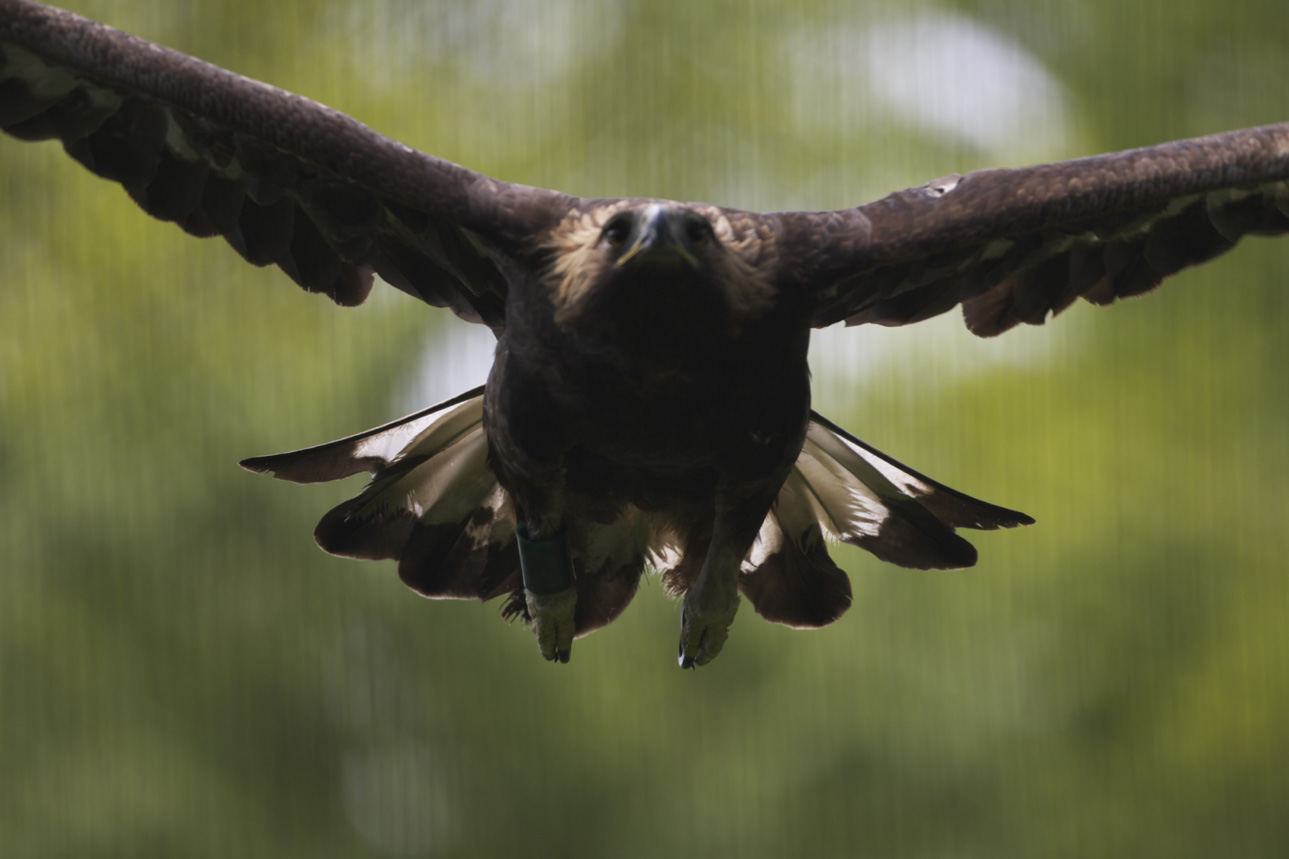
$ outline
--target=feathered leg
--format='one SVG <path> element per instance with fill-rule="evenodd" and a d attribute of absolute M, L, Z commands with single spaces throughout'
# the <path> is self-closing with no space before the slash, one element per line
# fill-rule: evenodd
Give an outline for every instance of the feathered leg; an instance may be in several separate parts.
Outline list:
<path fill-rule="evenodd" d="M 526 615 L 545 660 L 568 663 L 576 630 L 577 591 L 565 532 L 566 498 L 563 427 L 544 396 L 531 393 L 542 388 L 519 377 L 509 386 L 506 381 L 513 368 L 504 339 L 500 344 L 485 393 L 484 424 L 488 438 L 490 463 L 502 486 L 510 492 L 515 504 L 519 552 L 523 574 Z"/>
<path fill-rule="evenodd" d="M 527 527 L 519 527 L 517 534 L 525 598 L 533 630 L 543 657 L 550 661 L 569 662 L 572 642 L 576 632 L 575 616 L 577 593 L 566 535 L 562 530 L 541 538 L 531 537 Z"/>
<path fill-rule="evenodd" d="M 739 575 L 742 564 L 770 508 L 778 489 L 777 483 L 769 483 L 750 488 L 745 484 L 720 486 L 717 492 L 711 538 L 701 562 L 702 566 L 685 594 L 682 610 L 682 627 L 679 650 L 679 663 L 682 668 L 691 668 L 708 663 L 718 655 L 728 637 L 728 632 L 739 605 Z M 695 548 L 691 545 L 686 548 L 685 564 L 696 563 L 696 559 L 687 556 Z"/>

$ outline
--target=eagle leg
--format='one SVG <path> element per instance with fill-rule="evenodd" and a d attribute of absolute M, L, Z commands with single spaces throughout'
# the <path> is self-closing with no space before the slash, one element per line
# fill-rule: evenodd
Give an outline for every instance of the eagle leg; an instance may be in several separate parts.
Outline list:
<path fill-rule="evenodd" d="M 706 564 L 686 596 L 682 608 L 682 626 L 678 657 L 680 667 L 692 669 L 708 663 L 718 655 L 728 637 L 728 632 L 738 608 L 739 600 L 737 589 L 738 564 L 726 563 Z M 713 552 L 707 557 L 717 557 L 719 553 Z"/>
<path fill-rule="evenodd" d="M 678 660 L 682 668 L 694 668 L 708 663 L 718 655 L 724 644 L 739 605 L 738 583 L 741 566 L 772 503 L 778 485 L 767 485 L 753 488 L 743 485 L 718 490 L 711 538 L 701 562 L 701 569 L 686 593 L 682 608 L 682 624 Z"/>
<path fill-rule="evenodd" d="M 541 594 L 525 587 L 525 597 L 532 627 L 542 654 L 547 661 L 569 663 L 572 642 L 576 632 L 575 613 L 577 594 L 575 586 L 557 592 Z"/>
<path fill-rule="evenodd" d="M 531 538 L 522 522 L 516 532 L 526 602 L 533 629 L 543 656 L 549 661 L 569 662 L 572 641 L 576 630 L 575 615 L 577 592 L 573 582 L 573 571 L 565 536 L 562 531 L 554 536 L 540 539 Z"/>

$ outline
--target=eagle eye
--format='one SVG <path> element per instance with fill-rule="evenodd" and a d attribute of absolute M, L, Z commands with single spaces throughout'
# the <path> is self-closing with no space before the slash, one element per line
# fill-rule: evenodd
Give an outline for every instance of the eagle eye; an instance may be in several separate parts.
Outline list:
<path fill-rule="evenodd" d="M 629 216 L 620 215 L 610 220 L 603 228 L 601 238 L 612 247 L 617 248 L 623 246 L 629 237 L 631 225 Z"/>
<path fill-rule="evenodd" d="M 712 228 L 709 223 L 704 219 L 696 219 L 690 221 L 686 226 L 685 231 L 686 239 L 692 246 L 699 247 L 704 247 L 713 234 Z"/>

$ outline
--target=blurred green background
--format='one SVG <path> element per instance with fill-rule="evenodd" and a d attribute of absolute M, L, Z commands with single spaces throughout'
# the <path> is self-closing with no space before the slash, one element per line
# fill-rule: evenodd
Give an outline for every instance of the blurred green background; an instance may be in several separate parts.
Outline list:
<path fill-rule="evenodd" d="M 140 213 L 121 190 L 89 175 L 53 145 L 3 140 L 0 149 L 0 850 L 6 856 L 1053 856 L 1280 857 L 1289 849 L 1289 345 L 1289 242 L 1248 241 L 1233 255 L 1170 281 L 1158 295 L 1103 311 L 1081 304 L 1050 325 L 985 342 L 967 336 L 956 316 L 900 331 L 853 329 L 819 336 L 814 357 L 817 408 L 890 454 L 954 487 L 1035 515 L 1031 529 L 974 536 L 982 561 L 970 572 L 908 572 L 841 550 L 857 596 L 849 615 L 827 630 L 802 633 L 763 623 L 745 606 L 722 658 L 695 674 L 675 668 L 679 608 L 652 582 L 618 623 L 577 643 L 570 666 L 544 664 L 528 631 L 501 622 L 496 604 L 425 602 L 400 586 L 392 566 L 328 558 L 309 538 L 317 517 L 362 484 L 293 487 L 242 472 L 235 461 L 358 432 L 483 380 L 488 336 L 388 289 L 349 312 L 297 290 L 279 271 L 252 269 L 220 241 L 197 241 Z M 951 172 L 1064 158 L 1289 119 L 1289 10 L 1282 0 L 1022 0 L 763 3 L 343 0 L 64 0 L 63 6 L 331 105 L 410 145 L 506 179 L 592 196 L 646 194 L 761 209 L 846 207 Z"/>

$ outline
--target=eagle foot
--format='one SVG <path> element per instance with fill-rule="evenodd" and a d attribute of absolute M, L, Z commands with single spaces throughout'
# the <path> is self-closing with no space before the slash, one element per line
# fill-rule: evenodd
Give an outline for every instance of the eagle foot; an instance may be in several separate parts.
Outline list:
<path fill-rule="evenodd" d="M 522 521 L 516 531 L 527 610 L 526 614 L 545 660 L 565 663 L 569 661 L 572 641 L 576 631 L 575 610 L 577 597 L 572 564 L 563 532 L 545 538 L 533 538 Z"/>
<path fill-rule="evenodd" d="M 573 639 L 576 631 L 575 614 L 577 591 L 574 586 L 564 590 L 552 593 L 537 593 L 525 588 L 527 613 L 543 657 L 548 661 L 568 663 Z"/>
<path fill-rule="evenodd" d="M 708 663 L 718 655 L 727 639 L 730 627 L 738 608 L 739 599 L 736 591 L 731 599 L 713 600 L 702 600 L 694 598 L 698 591 L 691 590 L 684 602 L 682 609 L 682 630 L 680 639 L 678 660 L 681 668 L 693 669 Z"/>

